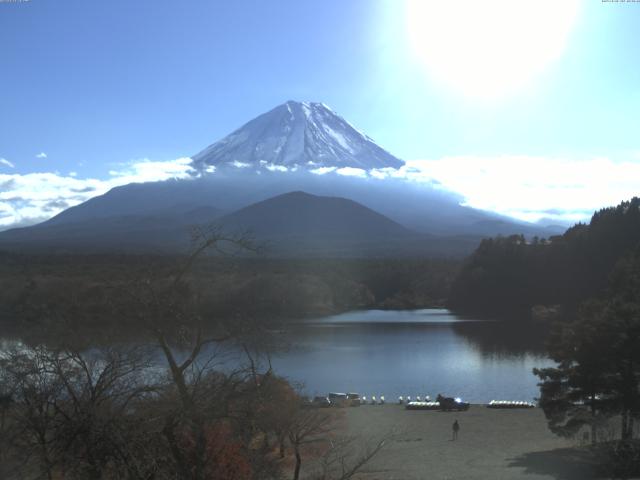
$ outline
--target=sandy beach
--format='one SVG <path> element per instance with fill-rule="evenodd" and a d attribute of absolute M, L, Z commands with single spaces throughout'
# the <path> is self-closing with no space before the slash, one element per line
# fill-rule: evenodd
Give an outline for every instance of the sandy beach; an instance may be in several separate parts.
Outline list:
<path fill-rule="evenodd" d="M 548 430 L 543 412 L 538 408 L 518 410 L 493 410 L 481 405 L 473 405 L 467 412 L 407 411 L 402 405 L 387 405 L 378 406 L 364 406 L 346 409 L 346 420 L 349 434 L 372 439 L 393 431 L 398 432 L 396 440 L 390 443 L 368 466 L 365 474 L 358 478 L 411 480 L 418 479 L 482 479 L 577 480 L 595 478 L 588 450 L 580 448 L 579 441 L 559 438 Z M 457 441 L 452 440 L 452 423 L 457 419 L 460 425 L 459 435 Z"/>

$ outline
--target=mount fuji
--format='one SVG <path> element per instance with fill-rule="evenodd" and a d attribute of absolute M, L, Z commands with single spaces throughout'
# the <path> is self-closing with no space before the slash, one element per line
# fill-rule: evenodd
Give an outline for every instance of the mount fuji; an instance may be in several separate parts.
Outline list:
<path fill-rule="evenodd" d="M 289 101 L 257 117 L 227 136 L 192 157 L 195 167 L 205 171 L 208 167 L 241 166 L 265 167 L 270 168 L 285 167 L 289 169 L 329 167 L 353 167 L 367 170 L 375 168 L 399 168 L 405 163 L 380 147 L 370 138 L 359 131 L 323 103 L 317 103 Z"/>
<path fill-rule="evenodd" d="M 461 205 L 462 197 L 429 184 L 413 182 L 391 176 L 383 178 L 366 173 L 374 171 L 398 171 L 404 164 L 323 104 L 289 101 L 254 119 L 192 157 L 193 178 L 124 185 L 64 211 L 41 224 L 0 232 L 0 248 L 28 251 L 173 253 L 186 250 L 189 242 L 188 229 L 195 224 L 215 222 L 228 229 L 253 230 L 260 240 L 273 241 L 282 255 L 462 255 L 471 252 L 483 236 L 518 233 L 545 236 L 559 232 Z"/>

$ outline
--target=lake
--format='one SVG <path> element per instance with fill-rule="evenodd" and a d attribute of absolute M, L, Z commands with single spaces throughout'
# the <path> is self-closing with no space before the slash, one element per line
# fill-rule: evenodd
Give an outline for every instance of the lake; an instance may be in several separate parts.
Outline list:
<path fill-rule="evenodd" d="M 459 317 L 444 309 L 425 309 L 409 311 L 392 311 L 370 310 L 356 311 L 289 324 L 281 334 L 278 343 L 284 343 L 288 348 L 273 355 L 271 361 L 276 373 L 304 386 L 304 391 L 310 395 L 332 392 L 357 392 L 368 397 L 384 395 L 387 401 L 396 402 L 398 396 L 430 395 L 433 400 L 439 392 L 448 396 L 458 396 L 473 403 L 485 403 L 493 399 L 530 401 L 539 396 L 536 377 L 532 373 L 532 368 L 554 365 L 544 352 L 543 345 L 545 333 L 540 326 L 518 321 L 509 322 L 485 321 Z M 245 359 L 242 352 L 232 347 L 214 348 L 220 355 L 221 362 L 234 368 Z M 13 339 L 0 340 L 0 351 L 15 343 Z M 158 366 L 166 367 L 163 355 L 157 349 Z M 179 357 L 188 353 L 176 352 Z"/>
<path fill-rule="evenodd" d="M 285 352 L 277 355 L 271 360 L 276 372 L 294 381 L 303 382 L 307 393 L 312 395 L 330 392 L 358 392 L 366 397 L 384 395 L 387 401 L 397 401 L 398 395 L 430 395 L 433 400 L 438 393 L 460 397 L 474 403 L 484 403 L 492 399 L 531 400 L 539 396 L 536 377 L 532 374 L 532 368 L 554 365 L 543 353 L 543 334 L 538 326 L 500 322 L 482 321 L 459 317 L 444 309 L 426 309 L 411 311 L 388 311 L 372 310 L 351 312 L 302 322 L 291 327 L 285 335 L 291 347 Z"/>

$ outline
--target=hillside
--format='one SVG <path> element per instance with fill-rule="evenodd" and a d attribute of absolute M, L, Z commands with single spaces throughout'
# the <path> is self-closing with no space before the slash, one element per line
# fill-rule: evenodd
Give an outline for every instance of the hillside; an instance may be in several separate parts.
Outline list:
<path fill-rule="evenodd" d="M 0 249 L 30 253 L 84 253 L 174 254 L 189 251 L 192 227 L 213 225 L 230 234 L 249 234 L 267 255 L 282 257 L 346 257 L 350 258 L 373 257 L 462 257 L 470 253 L 480 240 L 478 236 L 438 236 L 417 233 L 358 203 L 345 198 L 317 196 L 302 192 L 291 192 L 252 204 L 224 216 L 221 211 L 209 206 L 191 207 L 184 213 L 181 208 L 168 208 L 132 215 L 122 215 L 88 218 L 72 222 L 49 221 L 36 226 L 11 230 L 0 233 Z"/>
<path fill-rule="evenodd" d="M 456 311 L 477 314 L 516 316 L 520 318 L 528 318 L 533 306 L 562 306 L 567 314 L 573 312 L 578 304 L 588 298 L 602 294 L 606 287 L 609 275 L 617 262 L 640 246 L 640 198 L 636 197 L 617 206 L 600 210 L 594 214 L 589 224 L 579 224 L 571 228 L 563 235 L 540 240 L 536 238 L 529 242 L 521 236 L 500 237 L 483 240 L 478 248 L 465 264 L 453 284 L 448 305 Z"/>
<path fill-rule="evenodd" d="M 123 185 L 63 211 L 51 219 L 34 226 L 0 232 L 0 249 L 47 252 L 89 252 L 180 253 L 189 246 L 189 227 L 224 218 L 223 226 L 250 230 L 263 239 L 276 240 L 276 254 L 323 256 L 462 256 L 470 253 L 482 237 L 500 234 L 548 235 L 551 231 L 547 228 L 462 205 L 463 197 L 428 182 L 408 181 L 401 176 L 404 162 L 383 149 L 323 103 L 289 101 L 255 118 L 192 157 L 191 178 Z M 323 198 L 321 210 L 308 198 L 285 196 L 297 190 Z"/>
<path fill-rule="evenodd" d="M 380 214 L 356 202 L 344 198 L 317 196 L 298 191 L 285 194 L 253 204 L 221 218 L 220 223 L 228 228 L 237 228 L 249 230 L 259 237 L 264 238 L 295 236 L 302 237 L 324 237 L 369 240 L 406 237 L 413 234 L 408 229 Z"/>

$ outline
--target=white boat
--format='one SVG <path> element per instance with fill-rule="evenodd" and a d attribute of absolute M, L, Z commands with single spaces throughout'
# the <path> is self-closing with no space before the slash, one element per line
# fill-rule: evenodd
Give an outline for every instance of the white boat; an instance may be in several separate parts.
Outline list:
<path fill-rule="evenodd" d="M 408 402 L 405 407 L 408 410 L 436 410 L 440 409 L 440 403 L 438 402 L 412 401 L 414 402 Z"/>
<path fill-rule="evenodd" d="M 487 406 L 487 408 L 500 409 L 505 409 L 528 408 L 534 408 L 536 405 L 530 402 L 522 401 L 497 400 L 496 400 L 491 400 Z"/>

